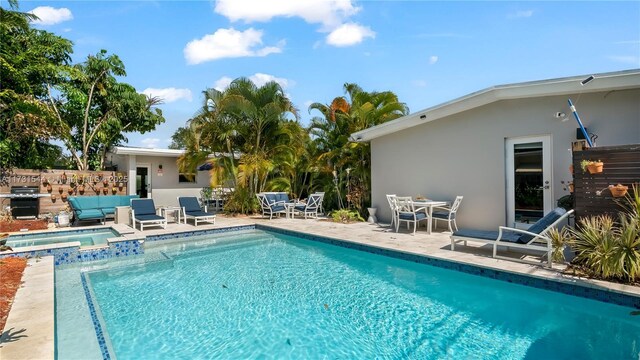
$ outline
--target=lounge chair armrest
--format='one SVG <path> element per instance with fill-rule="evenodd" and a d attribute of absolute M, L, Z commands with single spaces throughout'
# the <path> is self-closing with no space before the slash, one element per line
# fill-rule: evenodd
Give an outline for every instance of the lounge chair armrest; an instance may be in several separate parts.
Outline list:
<path fill-rule="evenodd" d="M 539 238 L 540 239 L 548 241 L 550 240 L 549 238 L 540 234 L 535 233 L 531 232 L 521 229 L 507 227 L 503 226 L 499 226 L 499 236 L 497 240 L 495 241 L 499 241 L 502 237 L 502 233 L 503 231 L 507 231 L 525 234 L 534 237 L 528 243 L 528 244 Z"/>

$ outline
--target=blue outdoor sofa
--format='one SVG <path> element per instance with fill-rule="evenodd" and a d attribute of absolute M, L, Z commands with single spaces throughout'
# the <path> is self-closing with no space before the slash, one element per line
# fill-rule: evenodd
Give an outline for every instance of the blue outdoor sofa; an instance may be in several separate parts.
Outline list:
<path fill-rule="evenodd" d="M 106 217 L 113 217 L 115 213 L 115 207 L 120 206 L 130 206 L 130 199 L 139 198 L 139 195 L 105 195 L 103 196 L 77 196 L 69 197 L 68 200 L 74 214 L 74 219 L 73 224 L 76 225 L 81 221 L 98 220 L 104 223 Z"/>

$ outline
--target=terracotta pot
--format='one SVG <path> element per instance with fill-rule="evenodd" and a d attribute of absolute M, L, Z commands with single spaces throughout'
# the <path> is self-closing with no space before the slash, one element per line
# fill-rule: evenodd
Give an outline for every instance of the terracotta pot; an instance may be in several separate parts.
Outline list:
<path fill-rule="evenodd" d="M 60 182 L 63 184 L 65 184 L 67 180 L 67 177 L 66 172 L 63 172 L 63 173 L 60 178 Z"/>
<path fill-rule="evenodd" d="M 72 195 L 74 193 L 74 189 L 72 188 L 68 188 L 67 192 L 68 192 L 69 195 Z"/>
<path fill-rule="evenodd" d="M 61 196 L 61 199 L 64 201 L 66 201 L 68 197 L 69 196 L 65 193 L 64 192 Z"/>
<path fill-rule="evenodd" d="M 623 197 L 627 194 L 628 190 L 628 186 L 620 185 L 622 184 L 618 184 L 615 186 L 611 185 L 610 184 L 609 189 L 613 197 Z"/>
<path fill-rule="evenodd" d="M 103 184 L 106 188 L 108 185 L 109 184 L 107 179 L 105 179 L 103 180 Z"/>
<path fill-rule="evenodd" d="M 572 174 L 574 173 L 574 167 L 572 163 L 569 167 L 569 173 Z"/>
<path fill-rule="evenodd" d="M 48 193 L 51 193 L 52 192 L 52 188 L 51 184 L 47 184 L 46 189 Z"/>
<path fill-rule="evenodd" d="M 63 187 L 59 187 L 58 190 L 58 191 L 61 195 L 64 191 Z"/>
<path fill-rule="evenodd" d="M 571 183 L 568 186 L 569 192 L 572 193 L 574 192 L 574 185 L 575 184 Z"/>
<path fill-rule="evenodd" d="M 85 189 L 83 185 L 79 185 L 77 189 L 80 194 L 83 195 L 85 191 Z"/>
<path fill-rule="evenodd" d="M 124 186 L 124 185 L 121 181 L 119 184 L 118 182 L 118 187 L 121 191 L 122 189 Z"/>
<path fill-rule="evenodd" d="M 118 189 L 114 187 L 113 189 L 112 187 L 112 193 L 113 195 L 117 194 L 118 190 Z"/>
<path fill-rule="evenodd" d="M 587 166 L 587 170 L 588 170 L 590 174 L 602 173 L 603 171 L 603 167 L 604 163 L 602 162 L 594 162 L 588 165 Z"/>
<path fill-rule="evenodd" d="M 108 189 L 109 188 L 105 187 L 103 189 L 103 194 L 106 195 L 107 195 L 108 191 Z"/>
<path fill-rule="evenodd" d="M 54 204 L 55 203 L 57 198 L 55 194 L 52 194 L 51 196 L 51 200 Z"/>

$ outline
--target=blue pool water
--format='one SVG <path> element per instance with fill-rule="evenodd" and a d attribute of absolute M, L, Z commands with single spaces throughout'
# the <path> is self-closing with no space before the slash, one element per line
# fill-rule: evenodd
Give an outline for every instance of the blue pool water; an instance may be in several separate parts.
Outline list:
<path fill-rule="evenodd" d="M 74 242 L 79 241 L 82 246 L 106 244 L 106 240 L 109 238 L 118 237 L 119 235 L 116 231 L 110 228 L 103 229 L 97 229 L 90 231 L 85 230 L 79 231 L 65 231 L 36 234 L 12 235 L 8 238 L 7 245 L 13 248 L 70 242 Z"/>
<path fill-rule="evenodd" d="M 199 239 L 186 242 L 148 244 L 143 258 L 91 268 L 86 277 L 112 350 L 119 359 L 286 358 L 410 358 L 425 359 L 454 358 L 539 359 L 638 359 L 640 352 L 640 316 L 630 316 L 633 309 L 453 271 L 261 231 Z M 71 303 L 70 295 L 59 296 L 60 291 L 79 287 L 77 280 L 78 269 L 56 272 L 58 335 L 58 358 L 73 357 L 74 351 L 86 350 L 90 341 L 79 345 L 70 345 L 80 328 L 72 311 L 59 308 Z M 76 310 L 87 310 L 76 302 Z"/>

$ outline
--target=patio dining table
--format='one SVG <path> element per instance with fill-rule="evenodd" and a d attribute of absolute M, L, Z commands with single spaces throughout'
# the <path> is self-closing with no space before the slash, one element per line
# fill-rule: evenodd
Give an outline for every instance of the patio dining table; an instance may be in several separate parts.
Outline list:
<path fill-rule="evenodd" d="M 447 206 L 451 203 L 447 201 L 428 200 L 430 199 L 418 200 L 417 199 L 412 201 L 414 206 L 420 208 L 424 208 L 429 220 L 427 224 L 427 233 L 431 235 L 432 229 L 432 216 L 434 207 L 440 207 Z"/>

